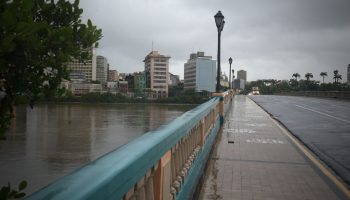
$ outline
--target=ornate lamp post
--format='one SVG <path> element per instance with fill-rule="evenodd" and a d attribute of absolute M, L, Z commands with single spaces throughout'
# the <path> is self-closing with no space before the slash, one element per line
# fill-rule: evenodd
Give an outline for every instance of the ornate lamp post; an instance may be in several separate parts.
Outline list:
<path fill-rule="evenodd" d="M 234 69 L 232 69 L 232 82 L 234 81 L 235 77 L 234 73 Z M 233 83 L 231 83 L 231 84 L 232 84 Z M 233 89 L 233 86 L 232 87 Z"/>
<path fill-rule="evenodd" d="M 232 89 L 231 75 L 231 69 L 232 59 L 230 56 L 229 61 L 230 66 L 229 77 L 229 88 Z"/>
<path fill-rule="evenodd" d="M 218 13 L 214 16 L 216 25 L 217 26 L 218 34 L 218 46 L 217 63 L 217 77 L 216 92 L 220 92 L 220 87 L 221 89 L 220 82 L 221 67 L 220 64 L 220 45 L 221 33 L 223 29 L 225 23 L 224 18 L 224 17 L 221 12 L 222 11 L 218 11 Z"/>

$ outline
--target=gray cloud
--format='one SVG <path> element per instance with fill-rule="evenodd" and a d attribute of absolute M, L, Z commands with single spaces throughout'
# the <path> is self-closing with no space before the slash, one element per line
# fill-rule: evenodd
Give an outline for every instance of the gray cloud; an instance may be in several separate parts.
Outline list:
<path fill-rule="evenodd" d="M 285 79 L 291 78 L 292 73 L 299 72 L 302 76 L 307 72 L 313 73 L 315 78 L 320 80 L 319 73 L 324 70 L 331 76 L 333 69 L 338 69 L 343 76 L 343 80 L 346 80 L 346 68 L 350 61 L 350 12 L 348 12 L 350 1 L 346 0 L 295 0 L 291 1 L 271 0 L 260 0 L 242 1 L 220 0 L 216 1 L 210 0 L 137 0 L 123 1 L 102 0 L 98 1 L 81 1 L 81 5 L 84 10 L 83 19 L 91 18 L 98 27 L 102 28 L 104 37 L 100 42 L 100 47 L 96 52 L 107 57 L 112 67 L 121 72 L 143 71 L 143 59 L 151 50 L 153 41 L 155 50 L 172 57 L 170 61 L 170 71 L 183 77 L 183 64 L 188 58 L 190 53 L 200 50 L 216 59 L 217 49 L 217 34 L 213 16 L 220 9 L 224 15 L 226 23 L 222 35 L 222 68 L 227 74 L 229 70 L 227 59 L 232 56 L 235 70 L 243 69 L 248 71 L 248 80 L 252 80 L 268 78 Z"/>

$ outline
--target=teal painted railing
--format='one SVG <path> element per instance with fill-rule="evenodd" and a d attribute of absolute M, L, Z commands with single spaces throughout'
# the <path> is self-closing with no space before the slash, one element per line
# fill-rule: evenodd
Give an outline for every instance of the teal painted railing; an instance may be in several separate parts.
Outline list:
<path fill-rule="evenodd" d="M 157 130 L 149 132 L 121 147 L 101 157 L 31 195 L 28 199 L 60 199 L 131 199 L 153 199 L 157 200 L 166 199 L 187 199 L 191 197 L 202 174 L 212 146 L 222 122 L 224 113 L 226 112 L 233 96 L 233 91 L 218 94 L 210 100 L 185 113 L 168 124 Z"/>

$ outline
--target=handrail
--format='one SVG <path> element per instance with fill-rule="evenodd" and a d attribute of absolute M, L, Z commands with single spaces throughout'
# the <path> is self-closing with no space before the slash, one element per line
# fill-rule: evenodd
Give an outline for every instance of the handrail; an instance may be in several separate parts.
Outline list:
<path fill-rule="evenodd" d="M 194 159 L 200 150 L 208 133 L 215 125 L 217 120 L 219 120 L 219 105 L 221 101 L 219 97 L 215 97 L 210 100 L 185 113 L 168 124 L 157 130 L 149 132 L 143 135 L 115 150 L 78 169 L 66 176 L 51 184 L 30 196 L 29 199 L 128 199 L 136 189 L 149 190 L 168 190 L 166 191 L 159 191 L 163 196 L 156 194 L 150 194 L 152 196 L 144 199 L 173 199 L 178 194 L 181 187 Z M 168 173 L 168 184 L 165 184 L 163 179 L 166 173 Z M 160 188 L 152 188 L 156 184 L 161 184 Z M 229 93 L 225 93 L 224 98 L 233 94 Z M 148 192 L 143 191 L 143 194 Z"/>

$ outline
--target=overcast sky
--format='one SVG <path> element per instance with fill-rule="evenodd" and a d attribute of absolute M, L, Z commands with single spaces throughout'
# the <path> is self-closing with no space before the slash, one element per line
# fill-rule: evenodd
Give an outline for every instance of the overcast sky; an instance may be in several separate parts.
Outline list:
<path fill-rule="evenodd" d="M 345 83 L 347 66 L 350 62 L 350 0 L 344 0 L 126 0 L 100 0 L 96 1 L 86 0 L 81 0 L 80 4 L 84 11 L 83 18 L 92 20 L 95 25 L 102 29 L 103 35 L 97 53 L 108 58 L 111 68 L 123 73 L 128 73 L 144 70 L 143 58 L 152 50 L 152 40 L 155 49 L 162 54 L 171 56 L 170 63 L 170 72 L 179 75 L 183 78 L 184 64 L 192 52 L 203 51 L 216 60 L 217 54 L 217 30 L 215 25 L 214 16 L 219 9 L 224 14 L 226 23 L 222 33 L 221 62 L 222 70 L 228 74 L 229 70 L 228 57 L 234 58 L 232 66 L 235 71 L 242 69 L 247 71 L 248 81 L 271 78 L 278 79 L 290 79 L 293 73 L 297 72 L 304 78 L 305 73 L 312 72 L 315 80 L 321 80 L 320 73 L 324 71 L 329 74 L 325 81 L 332 81 L 333 70 L 338 69 L 342 75 Z"/>

